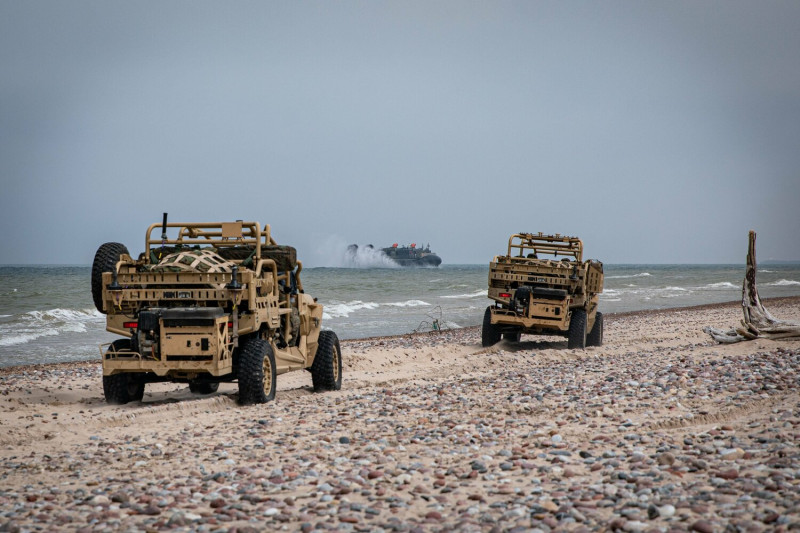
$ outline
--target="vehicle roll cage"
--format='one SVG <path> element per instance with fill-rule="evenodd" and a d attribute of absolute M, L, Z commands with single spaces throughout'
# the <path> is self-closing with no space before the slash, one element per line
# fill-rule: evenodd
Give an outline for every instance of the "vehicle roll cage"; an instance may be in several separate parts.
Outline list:
<path fill-rule="evenodd" d="M 582 262 L 582 254 L 583 248 L 582 241 L 576 237 L 563 236 L 559 234 L 551 235 L 546 235 L 541 232 L 537 234 L 525 233 L 514 234 L 509 238 L 508 249 L 508 257 L 513 260 L 518 259 L 528 259 L 529 253 L 537 257 L 541 254 L 557 257 L 560 255 L 568 258 L 574 257 L 576 262 Z"/>
<path fill-rule="evenodd" d="M 248 222 L 238 221 L 236 222 L 189 223 L 171 223 L 153 224 L 147 229 L 145 248 L 147 252 L 161 246 L 173 246 L 212 245 L 218 247 L 251 246 L 255 248 L 255 257 L 260 259 L 262 246 L 278 245 L 271 236 L 269 223 L 262 229 L 258 222 Z M 174 239 L 167 238 L 166 228 L 179 228 L 178 237 Z M 156 228 L 162 228 L 161 238 L 155 238 L 153 233 Z"/>

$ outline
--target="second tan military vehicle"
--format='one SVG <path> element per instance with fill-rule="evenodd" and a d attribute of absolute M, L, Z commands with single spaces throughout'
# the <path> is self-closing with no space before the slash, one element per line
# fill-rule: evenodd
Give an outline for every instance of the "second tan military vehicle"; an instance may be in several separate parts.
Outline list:
<path fill-rule="evenodd" d="M 112 242 L 101 245 L 94 258 L 91 281 L 94 304 L 107 318 L 106 330 L 124 337 L 101 347 L 104 395 L 108 403 L 119 404 L 142 400 L 146 383 L 167 381 L 187 383 L 193 393 L 210 394 L 217 390 L 220 382 L 237 382 L 240 404 L 260 404 L 275 398 L 277 375 L 294 370 L 310 370 L 314 390 L 339 390 L 342 384 L 342 362 L 339 340 L 333 331 L 321 329 L 323 306 L 304 291 L 300 276 L 302 266 L 293 247 L 277 245 L 269 227 L 253 222 L 168 223 L 166 213 L 162 223 L 150 225 L 146 233 L 144 252 L 133 260 L 124 244 Z M 161 226 L 161 238 L 155 231 Z"/>
<path fill-rule="evenodd" d="M 488 297 L 495 302 L 485 310 L 482 328 L 482 346 L 492 346 L 503 338 L 513 342 L 519 341 L 521 334 L 557 335 L 566 336 L 569 349 L 601 345 L 603 340 L 603 315 L 598 310 L 598 295 L 603 291 L 603 264 L 595 260 L 583 260 L 583 243 L 578 237 L 524 233 L 516 233 L 509 238 L 507 254 L 496 256 L 490 264 Z"/>

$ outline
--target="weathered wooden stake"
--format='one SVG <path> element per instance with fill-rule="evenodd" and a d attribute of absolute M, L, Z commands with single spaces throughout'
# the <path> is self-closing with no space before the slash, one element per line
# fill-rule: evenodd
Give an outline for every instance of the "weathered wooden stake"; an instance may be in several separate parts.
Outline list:
<path fill-rule="evenodd" d="M 756 257 L 755 246 L 756 234 L 752 229 L 749 233 L 749 241 L 746 270 L 742 292 L 742 302 L 744 317 L 739 327 L 726 331 L 709 327 L 703 329 L 717 341 L 721 343 L 734 343 L 761 337 L 774 339 L 800 337 L 800 324 L 778 319 L 771 315 L 764 307 L 759 297 L 756 284 Z"/>

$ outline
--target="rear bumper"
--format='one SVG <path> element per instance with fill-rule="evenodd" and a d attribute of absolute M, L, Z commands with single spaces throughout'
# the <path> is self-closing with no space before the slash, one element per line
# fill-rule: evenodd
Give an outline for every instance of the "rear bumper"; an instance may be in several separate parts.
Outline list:
<path fill-rule="evenodd" d="M 551 330 L 562 333 L 568 331 L 569 319 L 569 300 L 532 300 L 528 306 L 526 314 L 519 313 L 503 308 L 491 308 L 491 323 L 500 325 L 513 326 L 520 326 L 525 329 L 534 331 Z"/>
<path fill-rule="evenodd" d="M 205 359 L 194 358 L 182 360 L 175 358 L 187 356 L 178 356 L 168 357 L 164 361 L 145 356 L 136 352 L 113 352 L 109 351 L 111 343 L 100 345 L 104 376 L 127 372 L 150 372 L 162 377 L 173 375 L 200 374 L 209 374 L 216 377 L 224 376 L 231 373 L 233 368 L 232 356 L 224 357 L 215 356 Z"/>
<path fill-rule="evenodd" d="M 103 371 L 106 376 L 122 372 L 151 372 L 159 376 L 196 374 L 203 373 L 219 376 L 230 373 L 233 367 L 233 340 L 229 332 L 229 316 L 220 308 L 153 308 L 139 313 L 137 329 L 133 334 L 139 341 L 131 346 L 139 346 L 139 352 L 128 350 L 116 350 L 112 344 L 101 345 Z"/>

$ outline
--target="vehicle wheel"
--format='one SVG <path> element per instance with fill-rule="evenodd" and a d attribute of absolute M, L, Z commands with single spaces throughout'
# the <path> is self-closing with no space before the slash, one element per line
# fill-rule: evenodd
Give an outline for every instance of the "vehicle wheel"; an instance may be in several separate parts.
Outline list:
<path fill-rule="evenodd" d="M 324 330 L 319 333 L 319 338 L 317 352 L 311 367 L 312 381 L 314 391 L 319 391 L 340 390 L 342 382 L 342 362 L 340 344 L 337 336 L 334 331 Z"/>
<path fill-rule="evenodd" d="M 108 404 L 122 405 L 132 401 L 142 401 L 146 384 L 139 373 L 121 373 L 108 376 L 103 376 L 103 388 L 105 398 Z M 109 350 L 120 351 L 130 350 L 130 339 L 119 339 L 113 342 Z"/>
<path fill-rule="evenodd" d="M 575 309 L 572 314 L 568 331 L 568 348 L 573 349 L 577 348 L 582 349 L 586 347 L 586 325 L 587 317 L 584 309 Z"/>
<path fill-rule="evenodd" d="M 501 337 L 501 334 L 499 326 L 491 323 L 491 305 L 486 310 L 484 315 L 481 335 L 482 345 L 484 347 L 488 347 L 493 345 L 500 341 Z"/>
<path fill-rule="evenodd" d="M 98 311 L 105 314 L 102 297 L 103 288 L 102 283 L 102 274 L 105 272 L 113 272 L 121 254 L 129 254 L 128 250 L 125 245 L 114 242 L 110 242 L 101 245 L 98 249 L 95 255 L 92 267 L 91 276 L 91 287 L 94 303 Z"/>
<path fill-rule="evenodd" d="M 256 337 L 251 337 L 245 344 L 240 355 L 238 376 L 239 402 L 243 405 L 247 405 L 265 403 L 274 399 L 276 391 L 276 368 L 273 350 L 267 341 Z"/>
<path fill-rule="evenodd" d="M 599 310 L 596 314 L 595 321 L 594 325 L 592 329 L 588 334 L 586 342 L 587 346 L 602 346 L 603 340 L 604 329 L 603 322 L 603 315 Z"/>
<path fill-rule="evenodd" d="M 511 332 L 502 334 L 504 340 L 509 341 L 507 342 L 517 343 L 520 341 L 521 337 L 521 332 L 517 331 L 515 332 Z"/>
<path fill-rule="evenodd" d="M 194 383 L 190 382 L 189 385 L 190 392 L 197 394 L 211 394 L 217 392 L 219 387 L 219 383 L 212 383 L 204 382 Z"/>

